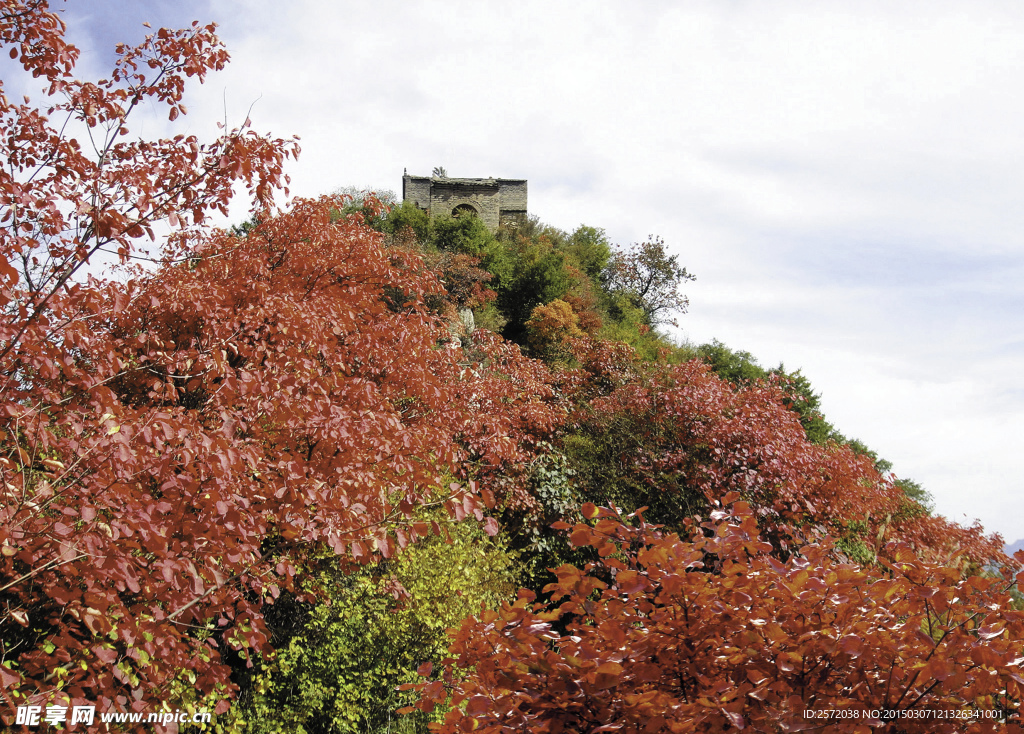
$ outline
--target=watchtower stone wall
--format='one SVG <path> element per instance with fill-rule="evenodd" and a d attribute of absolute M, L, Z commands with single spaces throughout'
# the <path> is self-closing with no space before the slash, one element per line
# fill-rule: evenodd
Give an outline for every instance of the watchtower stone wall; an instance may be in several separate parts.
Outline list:
<path fill-rule="evenodd" d="M 472 213 L 480 217 L 493 233 L 502 225 L 525 222 L 527 214 L 527 180 L 484 178 L 460 178 L 411 176 L 406 173 L 403 177 L 403 201 L 409 201 L 433 216 L 442 215 L 457 215 L 461 212 Z"/>

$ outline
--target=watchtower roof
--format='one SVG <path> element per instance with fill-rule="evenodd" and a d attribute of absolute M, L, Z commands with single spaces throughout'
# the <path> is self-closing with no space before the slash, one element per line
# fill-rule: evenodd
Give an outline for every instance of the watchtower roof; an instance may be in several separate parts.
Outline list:
<path fill-rule="evenodd" d="M 488 177 L 484 178 L 449 177 L 441 176 L 422 176 L 408 175 L 408 179 L 427 181 L 434 183 L 463 184 L 500 184 L 504 183 L 517 184 L 527 184 L 527 179 L 515 179 Z"/>

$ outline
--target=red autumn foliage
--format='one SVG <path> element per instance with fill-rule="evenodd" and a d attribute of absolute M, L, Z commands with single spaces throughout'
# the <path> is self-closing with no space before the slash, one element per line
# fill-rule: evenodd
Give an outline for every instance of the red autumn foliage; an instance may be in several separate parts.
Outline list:
<path fill-rule="evenodd" d="M 106 251 L 125 262 L 158 220 L 181 228 L 185 214 L 198 225 L 214 210 L 224 212 L 236 184 L 242 183 L 264 206 L 285 182 L 282 163 L 299 149 L 292 143 L 255 135 L 246 124 L 205 145 L 192 135 L 154 141 L 130 139 L 128 122 L 137 109 L 152 102 L 168 105 L 171 120 L 186 111 L 181 102 L 185 81 L 221 68 L 228 58 L 211 25 L 151 33 L 138 47 L 118 46 L 118 60 L 108 79 L 92 82 L 73 76 L 78 51 L 64 40 L 65 25 L 44 0 L 12 1 L 0 8 L 0 40 L 30 77 L 46 80 L 42 106 L 15 103 L 0 93 L 0 130 L 5 164 L 0 173 L 0 417 L 3 425 L 0 581 L 5 706 L 61 689 L 78 701 L 88 692 L 124 705 L 161 686 L 186 666 L 206 673 L 211 657 L 196 648 L 182 625 L 203 604 L 213 604 L 254 559 L 236 539 L 207 558 L 173 524 L 176 515 L 193 511 L 159 483 L 162 477 L 200 489 L 210 472 L 223 477 L 248 457 L 220 438 L 159 410 L 142 415 L 143 401 L 172 403 L 172 388 L 158 368 L 169 357 L 146 354 L 146 335 L 137 329 L 130 334 L 139 347 L 124 351 L 109 329 L 130 314 L 142 289 L 76 282 L 76 276 L 95 254 Z M 114 391 L 114 382 L 144 375 L 149 381 L 145 392 L 124 403 Z M 159 457 L 153 447 L 162 440 L 182 453 Z M 241 645 L 259 637 L 252 630 L 237 628 Z M 252 605 L 241 601 L 223 610 L 229 616 Z M 207 469 L 190 473 L 197 460 L 213 462 Z"/>
<path fill-rule="evenodd" d="M 242 183 L 261 204 L 269 204 L 274 190 L 288 182 L 281 169 L 286 158 L 299 152 L 295 143 L 258 136 L 246 124 L 205 145 L 192 135 L 154 141 L 131 140 L 127 123 L 138 109 L 153 102 L 168 105 L 171 120 L 187 111 L 180 101 L 187 78 L 201 79 L 224 66 L 228 57 L 211 24 L 177 31 L 162 29 L 150 35 L 137 47 L 119 45 L 117 62 L 108 79 L 95 82 L 78 79 L 73 74 L 78 51 L 63 40 L 64 24 L 44 1 L 11 0 L 0 11 L 0 39 L 26 71 L 49 82 L 41 108 L 27 100 L 19 105 L 0 93 L 0 128 L 5 164 L 0 174 L 0 248 L 0 308 L 19 310 L 19 318 L 6 320 L 0 331 L 0 355 L 5 356 L 23 344 L 37 343 L 40 337 L 27 332 L 46 312 L 50 302 L 94 254 L 105 251 L 126 260 L 137 248 L 136 241 L 144 236 L 154 237 L 153 224 L 166 219 L 173 227 L 203 223 L 212 211 L 225 212 L 236 184 Z"/>
<path fill-rule="evenodd" d="M 453 636 L 451 664 L 440 681 L 421 685 L 420 707 L 427 710 L 450 697 L 454 707 L 434 730 L 446 734 L 469 731 L 487 734 L 533 732 L 623 733 L 756 731 L 907 732 L 1021 732 L 1021 727 L 1004 721 L 1018 712 L 1024 690 L 1021 645 L 1024 634 L 1024 613 L 1011 609 L 1005 578 L 963 577 L 957 567 L 921 561 L 905 544 L 893 543 L 881 568 L 841 562 L 828 538 L 799 547 L 785 563 L 774 558 L 772 545 L 761 539 L 753 509 L 730 493 L 708 523 L 691 524 L 683 535 L 666 534 L 638 519 L 630 526 L 615 510 L 584 507 L 584 514 L 599 520 L 572 528 L 572 543 L 593 548 L 600 559 L 581 569 L 566 565 L 556 569 L 557 582 L 548 586 L 551 604 L 539 605 L 525 592 L 517 602 L 467 620 Z"/>
<path fill-rule="evenodd" d="M 160 696 L 183 671 L 194 671 L 198 691 L 229 685 L 221 647 L 264 649 L 267 641 L 259 607 L 293 585 L 296 564 L 308 550 L 324 545 L 356 564 L 391 555 L 432 528 L 410 520 L 417 505 L 441 502 L 459 519 L 471 514 L 482 520 L 481 503 L 466 487 L 441 483 L 462 465 L 474 425 L 461 400 L 459 351 L 442 346 L 445 329 L 426 310 L 423 297 L 440 286 L 423 268 L 394 268 L 378 234 L 349 219 L 333 220 L 340 201 L 297 201 L 288 214 L 268 218 L 244 239 L 222 232 L 189 241 L 190 259 L 124 285 L 92 283 L 53 301 L 64 323 L 59 343 L 40 346 L 31 370 L 23 366 L 20 400 L 7 402 L 3 478 L 7 486 L 3 528 L 6 623 L 23 623 L 26 637 L 41 635 L 47 645 L 8 652 L 4 674 L 9 696 L 46 697 L 59 685 L 71 699 L 112 705 L 128 699 L 140 706 Z M 410 296 L 410 305 L 397 309 L 385 296 L 385 284 Z M 498 460 L 515 445 L 491 442 L 486 449 Z M 49 676 L 58 665 L 68 672 L 58 681 Z"/>
<path fill-rule="evenodd" d="M 456 386 L 462 403 L 467 410 L 467 420 L 461 437 L 469 452 L 467 457 L 472 472 L 480 481 L 487 498 L 500 506 L 515 510 L 531 510 L 537 504 L 526 488 L 526 476 L 529 464 L 544 449 L 545 443 L 566 420 L 567 410 L 554 384 L 554 377 L 543 362 L 524 356 L 518 346 L 490 332 L 479 330 L 473 336 L 472 343 L 464 346 L 463 377 Z"/>
<path fill-rule="evenodd" d="M 614 453 L 602 459 L 662 507 L 693 491 L 716 510 L 705 524 L 687 519 L 679 536 L 642 522 L 631 528 L 615 510 L 584 506 L 585 516 L 601 515 L 595 528 L 578 524 L 569 536 L 575 546 L 592 547 L 599 559 L 581 569 L 566 564 L 554 570 L 559 581 L 546 587 L 550 602 L 536 605 L 533 592 L 523 591 L 518 602 L 467 621 L 453 636 L 450 664 L 442 679 L 420 686 L 422 709 L 443 702 L 456 705 L 437 731 L 535 732 L 802 731 L 871 731 L 890 720 L 885 732 L 1020 731 L 1002 721 L 1017 714 L 1024 682 L 1024 616 L 1010 605 L 1011 578 L 978 576 L 981 565 L 996 559 L 1008 564 L 997 538 L 924 515 L 895 485 L 847 447 L 811 444 L 776 384 L 735 388 L 698 362 L 675 366 L 641 365 L 622 346 L 582 340 L 575 345 L 581 369 L 563 372 L 557 386 L 576 407 L 568 423 L 575 435 L 605 436 Z M 878 561 L 857 564 L 826 533 L 841 534 L 855 522 Z M 806 711 L 843 712 L 851 718 L 807 719 Z"/>
<path fill-rule="evenodd" d="M 883 552 L 888 539 L 907 541 L 924 558 L 935 560 L 957 553 L 976 570 L 992 560 L 1004 559 L 998 537 L 986 537 L 979 526 L 964 528 L 939 518 L 927 517 L 892 481 L 878 473 L 870 460 L 845 446 L 815 444 L 807 440 L 796 413 L 786 408 L 786 393 L 775 383 L 736 388 L 698 361 L 672 366 L 641 366 L 629 361 L 627 352 L 592 343 L 589 349 L 577 349 L 584 367 L 564 380 L 565 387 L 577 400 L 572 420 L 576 433 L 614 436 L 615 455 L 607 457 L 636 486 L 656 497 L 658 502 L 684 502 L 684 495 L 698 495 L 704 503 L 716 501 L 735 490 L 757 507 L 762 531 L 781 534 L 783 544 L 787 527 L 822 527 L 839 537 L 855 526 L 874 553 Z"/>
<path fill-rule="evenodd" d="M 485 270 L 479 267 L 479 259 L 465 254 L 458 254 L 447 251 L 440 251 L 436 253 L 425 253 L 425 257 L 431 269 L 438 272 L 446 293 L 444 300 L 455 309 L 476 308 L 491 302 L 495 297 L 496 293 L 486 287 L 492 276 Z"/>
<path fill-rule="evenodd" d="M 409 520 L 418 504 L 443 503 L 454 517 L 484 517 L 472 484 L 442 484 L 442 478 L 462 470 L 474 419 L 460 402 L 469 379 L 424 298 L 442 291 L 435 275 L 421 264 L 385 253 L 382 238 L 355 219 L 337 219 L 343 201 L 296 201 L 287 215 L 261 214 L 248 236 L 185 229 L 176 239 L 165 266 L 122 283 L 75 279 L 96 252 L 111 251 L 126 261 L 156 221 L 201 224 L 211 210 L 224 210 L 236 182 L 245 183 L 261 206 L 284 180 L 280 165 L 297 147 L 237 130 L 206 146 L 191 138 L 149 142 L 125 138 L 127 118 L 146 99 L 167 103 L 177 116 L 184 80 L 222 67 L 227 57 L 211 26 L 153 33 L 139 48 L 123 48 L 110 80 L 86 83 L 71 76 L 77 51 L 63 42 L 63 24 L 44 2 L 12 2 L 0 10 L 0 40 L 16 46 L 25 69 L 50 81 L 50 111 L 0 100 L 6 168 L 0 174 L 0 309 L 0 418 L 2 422 L 0 530 L 0 646 L 3 717 L 17 704 L 62 701 L 141 710 L 183 689 L 231 691 L 224 651 L 265 650 L 267 638 L 260 609 L 293 585 L 297 565 L 308 552 L 328 546 L 351 564 L 388 556 L 435 528 Z M 93 156 L 66 130 L 93 138 L 99 153 Z M 500 462 L 505 442 L 488 448 Z"/>

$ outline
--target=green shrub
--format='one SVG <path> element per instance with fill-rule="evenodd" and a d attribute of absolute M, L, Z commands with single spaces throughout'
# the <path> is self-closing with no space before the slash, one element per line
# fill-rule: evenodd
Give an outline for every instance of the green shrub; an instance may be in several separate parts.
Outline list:
<path fill-rule="evenodd" d="M 439 663 L 447 650 L 447 629 L 460 623 L 463 618 L 514 596 L 514 557 L 501 542 L 486 537 L 476 523 L 468 522 L 443 525 L 443 536 L 433 536 L 405 549 L 396 559 L 351 575 L 327 571 L 316 580 L 327 589 L 329 601 L 313 608 L 300 632 L 257 674 L 235 715 L 247 721 L 247 731 L 259 733 L 332 734 L 367 733 L 424 734 L 427 723 L 443 713 L 396 715 L 394 710 L 413 701 L 412 695 L 395 690 L 401 684 L 420 680 L 415 669 L 424 662 Z"/>

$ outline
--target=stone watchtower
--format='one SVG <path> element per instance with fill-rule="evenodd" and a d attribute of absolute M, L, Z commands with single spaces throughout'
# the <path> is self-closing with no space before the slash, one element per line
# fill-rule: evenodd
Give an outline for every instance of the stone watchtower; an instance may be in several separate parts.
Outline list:
<path fill-rule="evenodd" d="M 493 233 L 502 225 L 525 223 L 527 214 L 527 181 L 515 179 L 473 178 L 450 178 L 446 176 L 411 176 L 406 173 L 403 177 L 403 201 L 409 201 L 433 216 L 441 214 L 457 216 L 463 212 L 478 215 Z"/>

